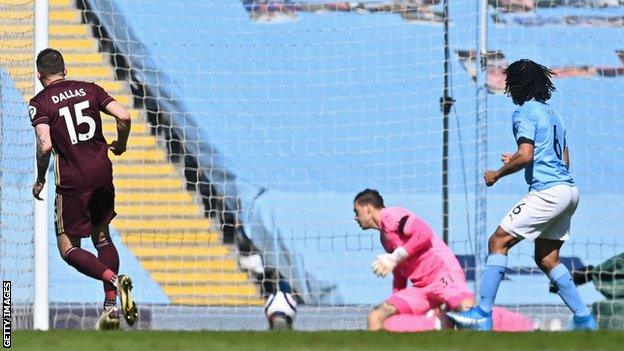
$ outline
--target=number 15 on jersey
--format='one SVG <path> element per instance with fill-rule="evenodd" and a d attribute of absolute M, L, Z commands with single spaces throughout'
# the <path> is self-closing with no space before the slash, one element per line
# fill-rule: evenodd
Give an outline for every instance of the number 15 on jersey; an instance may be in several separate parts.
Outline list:
<path fill-rule="evenodd" d="M 96 129 L 96 125 L 95 120 L 91 117 L 83 114 L 84 110 L 89 108 L 89 101 L 87 100 L 73 105 L 74 112 L 76 119 L 76 125 L 87 123 L 89 127 L 88 131 L 85 133 L 77 133 L 69 106 L 64 107 L 59 109 L 59 114 L 64 118 L 72 145 L 76 144 L 80 141 L 87 141 L 93 137 Z"/>

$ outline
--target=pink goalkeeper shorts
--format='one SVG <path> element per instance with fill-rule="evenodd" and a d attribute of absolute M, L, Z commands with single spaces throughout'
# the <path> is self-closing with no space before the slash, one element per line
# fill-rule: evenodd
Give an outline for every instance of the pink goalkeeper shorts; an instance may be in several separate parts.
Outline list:
<path fill-rule="evenodd" d="M 393 305 L 398 309 L 400 314 L 412 314 L 419 315 L 424 314 L 428 311 L 445 303 L 449 309 L 455 309 L 462 301 L 468 298 L 474 298 L 473 294 L 468 287 L 466 283 L 463 271 L 456 271 L 454 272 L 448 272 L 440 275 L 430 284 L 424 287 L 408 287 L 393 294 L 386 302 Z"/>

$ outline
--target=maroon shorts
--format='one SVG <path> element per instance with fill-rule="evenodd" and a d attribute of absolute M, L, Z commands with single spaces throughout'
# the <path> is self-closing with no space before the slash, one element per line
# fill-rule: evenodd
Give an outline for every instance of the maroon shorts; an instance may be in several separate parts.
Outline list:
<path fill-rule="evenodd" d="M 114 203 L 115 191 L 114 186 L 111 184 L 107 186 L 88 193 L 73 196 L 57 194 L 55 204 L 55 219 L 56 235 L 66 234 L 71 236 L 83 238 L 90 237 L 93 226 L 108 224 L 116 215 L 114 208 Z"/>

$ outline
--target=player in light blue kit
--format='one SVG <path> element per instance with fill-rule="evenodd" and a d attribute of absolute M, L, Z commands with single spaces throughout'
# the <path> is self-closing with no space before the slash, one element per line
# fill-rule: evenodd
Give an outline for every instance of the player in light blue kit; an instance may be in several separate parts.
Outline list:
<path fill-rule="evenodd" d="M 569 169 L 569 151 L 566 141 L 566 129 L 560 116 L 546 102 L 555 88 L 550 79 L 553 71 L 530 60 L 524 59 L 512 63 L 506 70 L 506 91 L 518 108 L 512 115 L 513 133 L 518 146 L 515 154 L 502 154 L 503 166 L 497 170 L 488 170 L 483 173 L 486 186 L 491 186 L 503 177 L 525 168 L 525 178 L 529 186 L 529 193 L 512 208 L 489 239 L 489 255 L 483 272 L 478 306 L 464 312 L 448 312 L 449 316 L 460 329 L 492 330 L 491 313 L 498 288 L 506 269 L 508 250 L 523 239 L 535 241 L 534 261 L 557 287 L 559 295 L 574 314 L 573 329 L 596 330 L 596 321 L 582 300 L 568 270 L 559 260 L 559 252 L 562 245 L 569 237 L 570 222 L 579 202 L 579 193 Z"/>

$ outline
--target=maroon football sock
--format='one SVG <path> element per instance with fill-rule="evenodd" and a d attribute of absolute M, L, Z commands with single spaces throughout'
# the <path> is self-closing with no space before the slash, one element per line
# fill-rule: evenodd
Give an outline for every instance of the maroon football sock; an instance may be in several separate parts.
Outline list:
<path fill-rule="evenodd" d="M 108 239 L 104 239 L 97 244 L 96 248 L 98 252 L 98 257 L 99 261 L 110 269 L 114 274 L 114 276 L 110 276 L 110 274 L 106 274 L 103 277 L 105 281 L 103 282 L 105 294 L 107 298 L 112 298 L 116 297 L 116 288 L 111 282 L 115 280 L 119 269 L 119 256 L 115 246 L 113 242 Z"/>
<path fill-rule="evenodd" d="M 88 276 L 98 280 L 103 280 L 103 274 L 107 271 L 111 270 L 105 265 L 93 254 L 79 247 L 71 247 L 66 253 L 64 259 L 67 263 L 75 268 L 80 272 Z"/>

